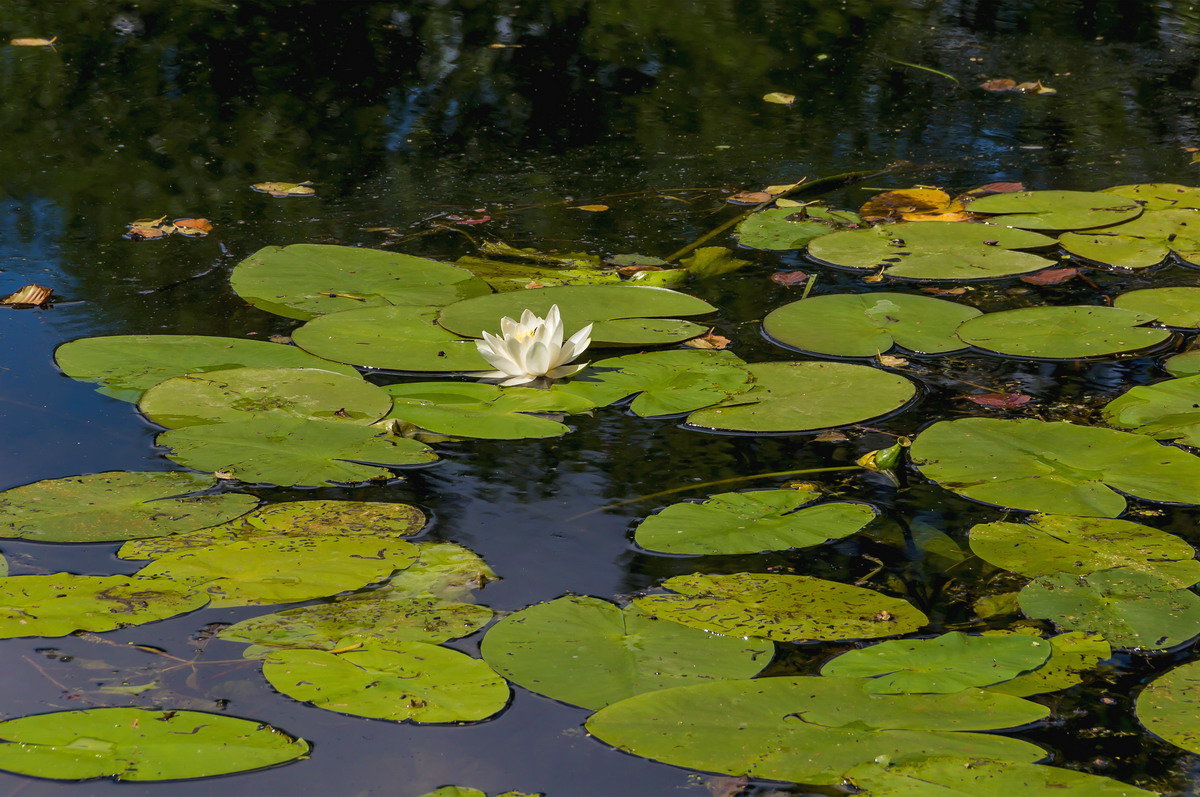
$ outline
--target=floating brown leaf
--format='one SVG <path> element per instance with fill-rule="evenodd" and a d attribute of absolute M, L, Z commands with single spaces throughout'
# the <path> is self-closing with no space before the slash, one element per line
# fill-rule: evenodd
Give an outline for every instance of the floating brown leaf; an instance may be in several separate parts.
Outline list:
<path fill-rule="evenodd" d="M 908 365 L 909 361 L 905 358 L 899 356 L 887 354 L 877 354 L 876 359 L 882 365 L 886 367 L 900 367 Z"/>
<path fill-rule="evenodd" d="M 698 337 L 686 341 L 682 344 L 692 348 L 703 349 L 726 349 L 731 342 L 730 338 L 715 334 L 711 329 L 706 333 Z"/>
<path fill-rule="evenodd" d="M 939 189 L 919 186 L 912 188 L 887 191 L 870 198 L 860 209 L 859 213 L 866 220 L 871 222 L 904 220 L 909 221 L 968 221 L 975 217 L 965 211 L 962 203 Z"/>
<path fill-rule="evenodd" d="M 1052 94 L 1056 94 L 1057 90 L 1043 85 L 1039 79 L 1038 81 L 1020 83 L 1014 87 L 1014 90 L 1029 93 L 1035 93 L 1045 95 Z"/>
<path fill-rule="evenodd" d="M 175 233 L 189 237 L 201 237 L 205 236 L 212 230 L 213 226 L 211 222 L 207 219 L 201 218 L 183 218 L 174 220 L 172 223 Z"/>
<path fill-rule="evenodd" d="M 253 190 L 275 197 L 311 196 L 316 193 L 310 181 L 294 183 L 269 181 L 250 185 Z"/>
<path fill-rule="evenodd" d="M 928 286 L 920 288 L 920 291 L 934 295 L 949 296 L 957 296 L 965 294 L 969 289 L 965 287 L 945 288 Z"/>
<path fill-rule="evenodd" d="M 587 205 L 573 206 L 572 209 L 575 209 L 590 212 L 601 212 L 609 210 L 609 206 L 601 204 L 589 204 Z"/>
<path fill-rule="evenodd" d="M 162 238 L 172 234 L 175 230 L 173 224 L 166 221 L 166 216 L 155 219 L 140 219 L 129 223 L 124 237 L 135 240 L 149 240 Z"/>
<path fill-rule="evenodd" d="M 757 192 L 741 192 L 731 195 L 726 198 L 726 202 L 734 204 L 747 205 L 755 205 L 770 201 L 774 198 L 773 194 L 763 191 Z"/>
<path fill-rule="evenodd" d="M 1010 193 L 1023 191 L 1027 189 L 1024 184 L 1020 182 L 1009 182 L 994 182 L 979 186 L 963 193 L 956 197 L 957 201 L 965 203 L 986 196 L 1002 193 Z"/>
<path fill-rule="evenodd" d="M 1015 409 L 1023 406 L 1032 401 L 1032 396 L 1018 393 L 989 393 L 985 394 L 968 395 L 965 398 L 979 405 L 1000 409 Z"/>
<path fill-rule="evenodd" d="M 49 303 L 53 293 L 52 289 L 31 283 L 1 300 L 0 305 L 19 307 L 43 306 Z"/>
<path fill-rule="evenodd" d="M 987 91 L 1000 92 L 1010 91 L 1014 90 L 1017 85 L 1016 81 L 1007 78 L 1001 79 L 992 79 L 980 84 L 979 87 Z"/>
<path fill-rule="evenodd" d="M 1020 277 L 1020 281 L 1030 284 L 1044 286 L 1062 284 L 1080 275 L 1080 269 L 1072 267 L 1049 269 Z"/>
<path fill-rule="evenodd" d="M 804 285 L 808 281 L 810 277 L 808 273 L 801 271 L 789 271 L 787 272 L 778 272 L 770 275 L 771 281 L 787 287 L 791 287 Z"/>

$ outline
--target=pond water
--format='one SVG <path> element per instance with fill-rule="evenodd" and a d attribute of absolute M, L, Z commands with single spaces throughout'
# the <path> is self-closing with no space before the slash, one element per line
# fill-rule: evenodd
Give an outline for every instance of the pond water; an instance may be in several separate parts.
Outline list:
<path fill-rule="evenodd" d="M 878 189 L 924 184 L 959 190 L 1007 179 L 1038 189 L 1093 190 L 1124 183 L 1195 183 L 1200 20 L 1191 2 L 925 2 L 921 0 L 742 2 L 727 0 L 357 3 L 5 1 L 0 36 L 58 36 L 55 47 L 0 47 L 0 284 L 5 294 L 33 281 L 55 288 L 53 309 L 0 312 L 0 489 L 81 473 L 177 469 L 153 443 L 158 430 L 128 405 L 60 374 L 51 356 L 58 344 L 85 336 L 150 333 L 220 335 L 261 340 L 290 333 L 298 323 L 251 307 L 229 289 L 229 269 L 262 246 L 303 242 L 371 246 L 449 261 L 475 250 L 467 236 L 446 232 L 408 237 L 448 214 L 492 215 L 492 221 L 456 229 L 542 250 L 668 255 L 735 213 L 724 193 L 909 161 L 909 168 L 826 195 L 832 205 L 855 209 Z M 502 579 L 478 592 L 478 601 L 503 613 L 570 593 L 622 599 L 682 573 L 790 572 L 870 586 L 918 605 L 930 618 L 929 633 L 973 627 L 972 600 L 999 589 L 977 558 L 954 567 L 914 545 L 888 545 L 865 534 L 804 551 L 699 558 L 652 555 L 632 545 L 634 522 L 673 501 L 716 493 L 713 487 L 611 507 L 634 497 L 750 474 L 844 465 L 936 420 L 997 414 L 960 399 L 980 387 L 1033 394 L 1037 403 L 1010 416 L 1099 422 L 1099 408 L 1131 386 L 1163 380 L 1160 352 L 1088 363 L 1022 360 L 968 353 L 912 360 L 923 394 L 915 407 L 829 443 L 810 434 L 760 437 L 703 433 L 612 406 L 568 419 L 573 431 L 560 439 L 439 443 L 441 461 L 382 487 L 250 490 L 271 501 L 325 498 L 412 502 L 433 519 L 423 539 L 459 543 L 481 555 Z M 262 614 L 263 609 L 210 609 L 104 636 L 208 663 L 155 675 L 162 656 L 74 637 L 3 641 L 0 718 L 101 705 L 151 705 L 217 711 L 263 720 L 314 743 L 310 760 L 226 779 L 156 784 L 60 783 L 0 774 L 3 794 L 388 794 L 414 797 L 444 784 L 584 796 L 736 793 L 728 781 L 619 752 L 584 733 L 588 712 L 515 687 L 511 705 L 491 721 L 418 727 L 333 714 L 276 694 L 241 656 L 242 645 L 206 638 L 211 626 Z M 1121 653 L 1074 688 L 1038 697 L 1054 714 L 1018 736 L 1051 750 L 1051 762 L 1168 793 L 1194 793 L 1200 759 L 1143 731 L 1132 711 L 1139 685 L 1196 655 L 1186 646 L 1166 654 Z M 764 313 L 800 296 L 767 276 L 794 267 L 818 274 L 812 295 L 868 289 L 860 276 L 817 266 L 795 252 L 744 251 L 752 266 L 684 289 L 721 308 L 714 327 L 747 362 L 812 359 L 769 343 L 760 333 Z M 849 471 L 807 476 L 837 497 L 870 502 L 903 527 L 936 527 L 965 546 L 967 528 L 1006 515 L 962 498 L 908 469 L 897 486 L 881 475 Z M 1092 271 L 1089 283 L 1036 287 L 1013 279 L 990 283 L 965 297 L 985 312 L 1037 304 L 1103 303 L 1100 297 L 1147 285 L 1200 285 L 1196 270 L 1174 265 L 1148 276 Z M 5 540 L 12 573 L 134 573 L 112 544 L 59 545 Z M 207 238 L 134 241 L 121 236 L 130 220 L 163 217 L 208 217 L 216 227 Z M 852 644 L 780 644 L 769 675 L 814 673 L 821 662 Z M 1136 503 L 1130 517 L 1200 544 L 1195 509 Z M 313 181 L 315 197 L 276 200 L 247 187 L 263 180 Z M 990 93 L 975 87 L 986 78 L 1040 80 L 1057 94 Z M 750 780 L 744 793 L 839 794 L 839 790 Z M 100 688 L 159 679 L 154 691 L 134 696 Z M 477 656 L 481 633 L 447 644 Z M 791 106 L 763 102 L 771 90 L 796 95 Z M 779 486 L 782 477 L 727 488 Z M 586 202 L 609 206 L 603 213 L 572 209 Z"/>

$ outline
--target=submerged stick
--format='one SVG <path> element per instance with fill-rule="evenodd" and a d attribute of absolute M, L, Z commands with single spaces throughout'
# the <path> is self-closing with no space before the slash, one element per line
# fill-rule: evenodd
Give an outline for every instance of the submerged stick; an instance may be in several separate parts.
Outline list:
<path fill-rule="evenodd" d="M 957 85 L 961 82 L 952 75 L 933 68 L 884 56 L 886 60 L 890 61 L 897 64 L 916 69 L 929 72 L 947 78 Z"/>

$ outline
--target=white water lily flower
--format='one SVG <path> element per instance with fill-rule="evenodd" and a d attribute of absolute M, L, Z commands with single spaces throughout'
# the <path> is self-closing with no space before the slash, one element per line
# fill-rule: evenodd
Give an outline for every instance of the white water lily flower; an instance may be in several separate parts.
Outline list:
<path fill-rule="evenodd" d="M 553 305 L 543 320 L 527 308 L 517 322 L 507 316 L 501 319 L 501 337 L 482 331 L 484 340 L 476 342 L 480 354 L 498 370 L 474 374 L 480 378 L 503 379 L 500 386 L 513 386 L 531 382 L 541 377 L 558 378 L 570 375 L 582 369 L 586 364 L 566 365 L 582 354 L 590 344 L 591 323 L 579 330 L 564 343 L 563 325 L 558 307 Z"/>

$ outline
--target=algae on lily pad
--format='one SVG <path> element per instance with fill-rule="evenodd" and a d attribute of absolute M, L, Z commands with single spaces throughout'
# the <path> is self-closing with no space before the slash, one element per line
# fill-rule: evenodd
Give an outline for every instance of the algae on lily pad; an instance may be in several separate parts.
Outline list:
<path fill-rule="evenodd" d="M 870 505 L 848 502 L 826 502 L 808 506 L 818 499 L 819 493 L 811 488 L 793 488 L 716 494 L 700 503 L 684 502 L 671 505 L 641 522 L 635 530 L 635 542 L 644 549 L 675 554 L 740 554 L 808 547 L 849 536 L 862 530 L 879 513 Z"/>
<path fill-rule="evenodd" d="M 1123 185 L 1102 189 L 1100 193 L 1110 193 L 1134 200 L 1148 211 L 1173 210 L 1200 210 L 1200 188 L 1168 183 L 1148 183 Z"/>
<path fill-rule="evenodd" d="M 1156 797 L 1158 793 L 1141 789 L 1106 777 L 1073 770 L 1019 761 L 973 757 L 931 757 L 897 763 L 865 763 L 848 771 L 845 776 L 868 797 L 979 797 L 983 795 L 1053 795 L 1057 797 Z"/>
<path fill-rule="evenodd" d="M 976 525 L 970 531 L 970 545 L 973 552 L 991 565 L 1032 578 L 1060 573 L 1085 575 L 1102 570 L 1118 569 L 1141 572 L 1173 588 L 1184 588 L 1200 582 L 1200 562 L 1195 559 L 1196 550 L 1182 538 L 1154 528 L 1119 519 L 1049 515 L 1037 515 L 1024 523 L 1002 521 Z"/>
<path fill-rule="evenodd" d="M 1037 233 L 993 226 L 957 222 L 927 221 L 882 224 L 874 227 L 832 233 L 813 240 L 809 245 L 808 254 L 819 262 L 848 269 L 876 271 L 899 279 L 960 281 L 994 279 L 1035 272 L 1052 265 L 1056 262 L 1041 256 L 1016 250 L 1048 247 L 1055 243 L 1054 239 Z"/>
<path fill-rule="evenodd" d="M 848 651 L 828 661 L 821 669 L 822 676 L 864 677 L 869 679 L 863 689 L 870 694 L 955 693 L 969 688 L 987 686 L 1009 680 L 1044 664 L 1050 656 L 1051 648 L 1049 642 L 1033 637 L 1018 635 L 997 637 L 969 636 L 960 632 L 951 632 L 935 638 L 892 640 Z"/>
<path fill-rule="evenodd" d="M 1200 754 L 1200 661 L 1191 661 L 1179 665 L 1161 675 L 1147 685 L 1137 697 L 1136 706 L 1137 717 L 1148 730 L 1170 743 L 1193 753 Z"/>
<path fill-rule="evenodd" d="M 667 595 L 647 595 L 633 599 L 633 603 L 651 615 L 710 632 L 739 637 L 755 637 L 786 642 L 825 640 L 867 639 L 904 634 L 917 630 L 929 621 L 924 614 L 906 601 L 863 588 L 807 576 L 777 574 L 734 573 L 722 575 L 698 574 L 668 578 L 661 586 L 679 594 Z"/>
<path fill-rule="evenodd" d="M 282 485 L 322 486 L 327 482 L 352 483 L 392 477 L 389 468 L 429 463 L 437 458 L 431 449 L 416 440 L 395 437 L 373 427 L 293 418 L 268 417 L 170 430 L 158 436 L 157 443 L 169 449 L 168 459 L 198 470 L 222 473 L 245 482 L 258 482 Z"/>
<path fill-rule="evenodd" d="M 0 722 L 0 770 L 33 777 L 63 780 L 79 780 L 108 777 L 121 781 L 161 781 L 203 778 L 262 769 L 306 757 L 310 749 L 309 744 L 264 722 L 215 713 L 181 710 L 156 710 L 140 708 L 94 708 L 82 710 L 53 712 L 14 718 Z"/>
<path fill-rule="evenodd" d="M 738 224 L 735 233 L 739 244 L 749 248 L 769 250 L 784 250 L 801 249 L 814 239 L 831 232 L 860 225 L 862 221 L 859 215 L 850 211 L 835 210 L 817 205 L 807 205 L 799 207 L 772 207 L 751 214 Z"/>
<path fill-rule="evenodd" d="M 138 402 L 139 410 L 158 425 L 173 428 L 270 417 L 307 419 L 340 423 L 369 424 L 381 419 L 390 410 L 392 402 L 386 391 L 357 375 L 353 377 L 319 369 L 235 368 L 213 373 L 190 374 L 169 379 L 147 390 Z"/>
<path fill-rule="evenodd" d="M 342 653 L 297 649 L 272 652 L 264 661 L 263 674 L 273 687 L 289 697 L 334 712 L 378 719 L 424 723 L 474 722 L 488 718 L 505 707 L 511 694 L 506 682 L 483 661 L 454 650 L 426 643 L 409 641 L 390 645 L 388 649 L 370 646 Z"/>
<path fill-rule="evenodd" d="M 128 472 L 115 471 L 41 481 L 0 492 L 0 536 L 44 542 L 107 542 L 185 533 L 226 522 L 249 511 L 258 502 L 254 496 L 230 493 L 180 497 L 214 487 L 216 480 L 206 475 L 178 472 Z"/>
<path fill-rule="evenodd" d="M 650 616 L 632 606 L 623 609 L 599 598 L 568 596 L 533 605 L 506 617 L 489 630 L 481 646 L 482 656 L 495 670 L 513 682 L 554 699 L 594 710 L 636 694 L 701 681 L 751 678 L 770 662 L 775 651 L 772 642 L 716 635 Z"/>
<path fill-rule="evenodd" d="M 694 412 L 686 418 L 688 425 L 726 431 L 755 432 L 804 432 L 862 422 L 888 414 L 904 406 L 916 396 L 916 386 L 903 376 L 865 365 L 814 361 L 757 363 L 746 366 L 754 381 L 749 391 L 735 395 L 718 405 Z"/>
<path fill-rule="evenodd" d="M 0 638 L 32 636 L 64 636 L 77 631 L 106 631 L 127 626 L 149 623 L 195 610 L 209 604 L 209 597 L 173 580 L 136 576 L 92 576 L 59 573 L 50 575 L 25 575 L 0 578 Z"/>
<path fill-rule="evenodd" d="M 296 329 L 292 334 L 297 345 L 316 356 L 343 363 L 388 370 L 418 372 L 466 372 L 487 370 L 491 366 L 479 353 L 474 341 L 452 333 L 436 323 L 437 308 L 382 306 L 347 310 L 318 317 Z M 492 324 L 498 326 L 499 317 Z"/>
<path fill-rule="evenodd" d="M 1118 295 L 1113 302 L 1113 306 L 1154 316 L 1159 322 L 1170 327 L 1186 329 L 1200 329 L 1200 287 L 1183 286 L 1176 287 L 1151 288 L 1129 291 Z M 1200 224 L 1200 213 L 1196 213 L 1196 219 Z"/>
<path fill-rule="evenodd" d="M 923 430 L 910 449 L 911 460 L 924 476 L 967 498 L 1004 507 L 1045 513 L 1094 517 L 1115 517 L 1126 509 L 1125 495 L 1156 502 L 1200 503 L 1200 459 L 1179 449 L 1164 446 L 1143 435 L 1067 423 L 1024 419 L 967 418 L 936 423 Z"/>
<path fill-rule="evenodd" d="M 1050 359 L 1075 359 L 1107 355 L 1148 348 L 1160 344 L 1172 336 L 1167 329 L 1143 326 L 1156 319 L 1152 315 L 1122 308 L 1099 306 L 1066 306 L 1062 307 L 1028 307 L 985 314 L 968 320 L 958 328 L 957 335 L 964 342 L 983 349 L 1010 356 Z"/>
<path fill-rule="evenodd" d="M 1066 251 L 1085 260 L 1126 269 L 1140 269 L 1158 265 L 1172 255 L 1192 265 L 1200 265 L 1200 213 L 1194 210 L 1160 210 L 1144 212 L 1140 217 L 1115 227 L 1091 231 L 1066 233 L 1060 237 L 1060 243 Z"/>
<path fill-rule="evenodd" d="M 983 757 L 1019 762 L 1033 762 L 1045 756 L 1043 749 L 1018 739 L 971 732 L 1024 725 L 1047 716 L 1047 708 L 1018 698 L 971 689 L 944 695 L 872 695 L 865 692 L 866 679 L 800 676 L 734 680 L 672 688 L 637 695 L 601 709 L 587 720 L 586 729 L 599 739 L 623 751 L 673 765 L 734 775 L 820 785 L 841 785 L 845 771 L 882 758 L 897 763 L 934 756 Z"/>
<path fill-rule="evenodd" d="M 99 392 L 126 401 L 136 401 L 145 390 L 172 377 L 245 367 L 258 368 L 317 368 L 351 376 L 359 374 L 353 367 L 322 359 L 294 346 L 235 338 L 193 335 L 120 335 L 83 338 L 63 344 L 55 352 L 56 364 L 71 378 L 100 384 Z"/>
<path fill-rule="evenodd" d="M 418 555 L 417 562 L 392 576 L 384 587 L 372 595 L 399 600 L 429 597 L 450 601 L 470 601 L 473 591 L 481 589 L 490 582 L 500 580 L 498 576 L 480 556 L 469 549 L 453 543 L 439 542 L 419 542 L 415 544 Z"/>
<path fill-rule="evenodd" d="M 750 385 L 752 379 L 745 363 L 731 352 L 707 350 L 669 350 L 628 355 L 592 362 L 589 368 L 561 386 L 563 392 L 602 406 L 636 394 L 629 409 L 637 415 L 647 417 L 684 413 L 712 405 L 743 393 Z"/>
<path fill-rule="evenodd" d="M 1160 440 L 1167 440 L 1195 447 L 1200 446 L 1200 375 L 1162 381 L 1151 385 L 1136 386 L 1109 402 L 1103 409 L 1104 418 L 1109 424 Z"/>
<path fill-rule="evenodd" d="M 994 194 L 973 200 L 968 207 L 972 214 L 989 214 L 986 223 L 1028 230 L 1078 230 L 1105 227 L 1134 219 L 1142 213 L 1141 205 L 1123 196 L 1096 192 L 1053 190 L 1036 190 Z"/>
<path fill-rule="evenodd" d="M 521 406 L 520 402 L 511 401 L 502 388 L 492 384 L 440 382 L 419 382 L 389 385 L 386 389 L 394 404 L 387 417 L 397 419 L 432 432 L 460 437 L 495 439 L 544 438 L 559 436 L 569 431 L 569 427 L 554 420 L 529 414 L 522 410 L 508 410 L 509 406 Z M 556 395 L 562 399 L 559 404 L 581 411 L 593 408 L 595 404 L 583 398 L 570 396 L 560 391 Z M 556 402 L 548 401 L 547 406 L 554 406 Z"/>
<path fill-rule="evenodd" d="M 264 247 L 238 264 L 231 273 L 230 281 L 234 291 L 251 304 L 274 314 L 304 320 L 341 310 L 380 305 L 437 306 L 492 292 L 487 284 L 468 271 L 446 263 L 400 253 L 346 246 L 310 244 Z"/>
<path fill-rule="evenodd" d="M 1106 570 L 1082 576 L 1061 573 L 1036 579 L 1022 588 L 1019 599 L 1022 610 L 1031 617 L 1050 620 L 1064 629 L 1099 634 L 1116 647 L 1142 648 L 1152 650 L 1166 650 L 1200 635 L 1200 596 L 1187 589 L 1173 589 L 1160 580 L 1141 572 L 1126 570 Z"/>
<path fill-rule="evenodd" d="M 955 330 L 963 322 L 981 314 L 976 308 L 932 297 L 896 293 L 878 292 L 861 294 L 829 294 L 796 301 L 773 310 L 763 320 L 764 331 L 773 339 L 789 347 L 824 355 L 869 357 L 890 351 L 895 345 L 916 353 L 939 354 L 966 348 L 966 344 L 955 336 Z"/>
<path fill-rule="evenodd" d="M 1094 671 L 1097 664 L 1113 655 L 1111 646 L 1101 635 L 1075 631 L 1070 631 L 1045 639 L 1051 646 L 1050 658 L 1036 669 L 1004 682 L 986 687 L 990 691 L 1022 697 L 1062 690 L 1082 683 L 1082 674 Z M 983 631 L 984 636 L 1013 634 L 1017 632 L 1005 630 Z"/>

